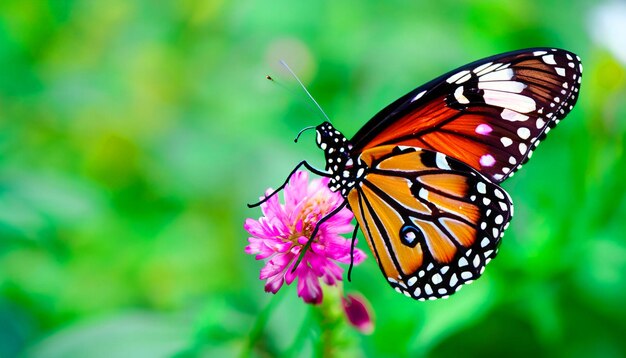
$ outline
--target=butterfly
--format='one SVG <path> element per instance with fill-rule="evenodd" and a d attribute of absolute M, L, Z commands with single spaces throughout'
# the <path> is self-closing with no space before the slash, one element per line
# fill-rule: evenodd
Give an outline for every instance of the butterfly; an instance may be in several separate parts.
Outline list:
<path fill-rule="evenodd" d="M 316 144 L 325 153 L 326 171 L 316 169 L 303 160 L 293 171 L 290 176 L 302 165 L 317 174 L 329 177 L 329 190 L 340 193 L 345 199 L 343 204 L 320 220 L 312 238 L 322 222 L 346 206 L 353 212 L 385 279 L 396 291 L 418 300 L 445 298 L 482 275 L 487 264 L 497 255 L 503 234 L 513 215 L 513 205 L 510 196 L 499 184 L 512 176 L 528 160 L 539 143 L 572 109 L 578 98 L 582 72 L 580 57 L 568 51 L 550 48 L 533 48 L 496 55 L 468 64 L 439 77 L 407 93 L 376 114 L 349 140 L 327 120 L 316 127 Z"/>

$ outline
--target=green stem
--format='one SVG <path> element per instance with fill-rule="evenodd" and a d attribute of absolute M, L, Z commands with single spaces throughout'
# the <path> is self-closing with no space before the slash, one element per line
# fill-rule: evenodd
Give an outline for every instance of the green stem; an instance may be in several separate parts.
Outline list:
<path fill-rule="evenodd" d="M 256 345 L 263 333 L 265 327 L 273 310 L 276 306 L 282 299 L 285 296 L 279 292 L 274 296 L 262 311 L 258 314 L 256 319 L 248 336 L 247 344 L 244 347 L 241 353 L 240 357 L 249 357 L 253 349 Z"/>
<path fill-rule="evenodd" d="M 302 348 L 310 332 L 310 327 L 312 315 L 311 316 L 311 311 L 314 307 L 309 307 L 301 323 L 297 333 L 292 343 L 288 349 L 285 353 L 285 357 L 294 357 L 301 353 Z"/>

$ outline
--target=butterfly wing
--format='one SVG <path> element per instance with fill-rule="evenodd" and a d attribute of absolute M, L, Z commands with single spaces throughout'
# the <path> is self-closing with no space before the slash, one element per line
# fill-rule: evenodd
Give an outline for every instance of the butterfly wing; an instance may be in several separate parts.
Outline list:
<path fill-rule="evenodd" d="M 446 74 L 408 93 L 375 115 L 351 140 L 354 156 L 367 149 L 385 145 L 403 145 L 419 147 L 443 153 L 468 164 L 498 184 L 514 173 L 531 155 L 533 150 L 548 131 L 570 112 L 578 97 L 582 68 L 579 57 L 565 50 L 542 48 L 537 48 L 507 53 L 477 61 Z"/>
<path fill-rule="evenodd" d="M 399 292 L 419 300 L 446 297 L 481 275 L 486 264 L 496 255 L 502 235 L 513 213 L 513 208 L 509 195 L 501 188 L 467 165 L 441 153 L 414 147 L 383 146 L 364 151 L 359 159 L 370 167 L 360 182 L 348 194 L 349 204 L 387 281 Z"/>

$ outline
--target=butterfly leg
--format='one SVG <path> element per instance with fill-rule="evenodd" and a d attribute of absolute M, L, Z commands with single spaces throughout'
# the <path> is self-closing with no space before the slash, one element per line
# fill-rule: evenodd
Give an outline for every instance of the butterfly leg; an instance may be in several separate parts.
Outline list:
<path fill-rule="evenodd" d="M 348 270 L 347 279 L 350 283 L 351 281 L 351 273 L 353 266 L 354 255 L 354 251 L 357 233 L 359 228 L 359 226 L 358 221 L 355 226 L 355 228 L 353 232 L 351 245 L 350 258 L 350 265 Z"/>
<path fill-rule="evenodd" d="M 290 179 L 296 172 L 301 166 L 304 166 L 311 172 L 318 175 L 327 177 L 331 175 L 330 174 L 313 167 L 305 160 L 301 161 L 291 172 L 288 176 L 284 183 L 278 188 L 258 202 L 253 204 L 247 204 L 248 208 L 256 207 L 262 204 L 281 191 L 288 183 Z"/>
<path fill-rule="evenodd" d="M 317 234 L 322 224 L 329 219 L 341 211 L 348 203 L 346 199 L 343 203 L 327 214 L 318 221 L 312 233 L 304 247 L 302 249 L 297 260 L 292 269 L 292 273 L 295 271 L 313 242 L 315 237 Z"/>

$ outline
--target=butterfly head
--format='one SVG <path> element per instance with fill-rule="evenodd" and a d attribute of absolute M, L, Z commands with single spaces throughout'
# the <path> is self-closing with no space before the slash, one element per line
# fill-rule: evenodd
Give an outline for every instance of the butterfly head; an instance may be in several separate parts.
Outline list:
<path fill-rule="evenodd" d="M 316 127 L 316 140 L 318 147 L 324 151 L 326 160 L 326 170 L 331 173 L 329 187 L 332 191 L 338 191 L 345 197 L 349 191 L 357 182 L 364 175 L 366 166 L 359 158 L 353 158 L 351 153 L 352 146 L 345 136 L 337 130 L 328 122 L 324 122 Z"/>

